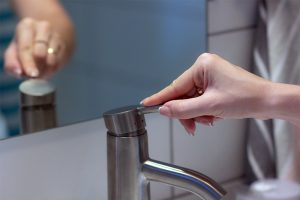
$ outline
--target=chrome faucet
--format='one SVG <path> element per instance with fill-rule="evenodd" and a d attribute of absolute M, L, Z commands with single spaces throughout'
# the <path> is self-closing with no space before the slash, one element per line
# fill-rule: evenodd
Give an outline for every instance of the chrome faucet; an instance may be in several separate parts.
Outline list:
<path fill-rule="evenodd" d="M 159 108 L 157 107 L 129 106 L 105 112 L 103 115 L 107 130 L 107 159 L 108 181 L 108 200 L 150 200 L 150 181 L 155 181 L 171 185 L 192 192 L 203 200 L 220 200 L 226 193 L 220 185 L 208 177 L 198 172 L 188 169 L 154 160 L 149 158 L 146 126 L 144 114 L 154 112 Z"/>
<path fill-rule="evenodd" d="M 30 79 L 22 82 L 19 87 L 20 99 L 20 114 L 21 118 L 20 122 L 21 128 L 21 134 L 26 134 L 44 130 L 47 129 L 53 128 L 57 126 L 56 105 L 55 101 L 56 97 L 56 89 L 49 81 L 40 79 Z"/>

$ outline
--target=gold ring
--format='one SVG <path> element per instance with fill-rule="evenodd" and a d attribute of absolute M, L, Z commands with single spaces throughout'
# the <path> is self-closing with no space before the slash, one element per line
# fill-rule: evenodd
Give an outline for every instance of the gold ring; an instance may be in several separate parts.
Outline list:
<path fill-rule="evenodd" d="M 47 52 L 49 53 L 47 54 L 53 55 L 51 54 L 56 55 L 59 53 L 60 47 L 59 47 L 56 49 L 50 47 L 51 48 L 48 48 Z"/>
<path fill-rule="evenodd" d="M 46 46 L 48 46 L 48 41 L 44 40 L 35 40 L 35 43 L 44 44 Z"/>

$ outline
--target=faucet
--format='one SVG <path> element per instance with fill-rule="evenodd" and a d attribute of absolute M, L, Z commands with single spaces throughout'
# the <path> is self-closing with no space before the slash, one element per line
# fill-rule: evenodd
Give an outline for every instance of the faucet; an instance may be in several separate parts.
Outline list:
<path fill-rule="evenodd" d="M 22 82 L 19 87 L 20 99 L 21 134 L 26 134 L 44 130 L 47 129 L 53 128 L 57 126 L 56 107 L 55 101 L 56 97 L 55 93 L 56 89 L 49 81 L 40 79 L 30 79 Z"/>
<path fill-rule="evenodd" d="M 158 111 L 158 106 L 148 107 L 135 105 L 120 108 L 108 111 L 103 114 L 104 119 L 107 130 L 107 161 L 108 183 L 108 200 L 150 200 L 150 181 L 154 181 L 163 183 L 187 190 L 193 193 L 203 200 L 220 200 L 226 193 L 224 189 L 212 179 L 198 172 L 174 165 L 154 160 L 149 157 L 148 149 L 147 132 L 145 128 L 146 124 L 144 114 L 150 113 Z"/>

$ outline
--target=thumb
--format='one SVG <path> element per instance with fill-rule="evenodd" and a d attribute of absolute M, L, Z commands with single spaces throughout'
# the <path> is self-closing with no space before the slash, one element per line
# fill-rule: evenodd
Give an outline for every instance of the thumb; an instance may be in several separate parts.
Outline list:
<path fill-rule="evenodd" d="M 173 100 L 166 103 L 160 108 L 160 113 L 163 115 L 174 118 L 181 119 L 188 119 L 206 115 L 216 115 L 215 104 L 216 106 L 216 99 L 218 98 L 211 96 L 213 95 L 205 94 L 205 93 L 199 97 L 189 98 L 190 99 Z"/>

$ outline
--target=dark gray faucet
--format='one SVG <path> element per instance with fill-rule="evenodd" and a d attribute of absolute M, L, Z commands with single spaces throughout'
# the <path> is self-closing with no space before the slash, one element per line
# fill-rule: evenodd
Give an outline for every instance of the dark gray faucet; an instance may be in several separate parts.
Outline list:
<path fill-rule="evenodd" d="M 150 181 L 155 181 L 164 183 L 184 189 L 193 193 L 204 200 L 220 200 L 226 193 L 220 185 L 208 177 L 198 172 L 188 169 L 165 163 L 153 160 L 149 158 L 146 126 L 144 114 L 153 112 L 152 107 L 129 106 L 109 111 L 103 114 L 105 123 L 108 130 L 107 135 L 107 157 L 108 179 L 108 200 L 150 200 Z"/>

